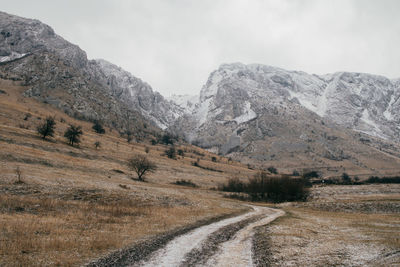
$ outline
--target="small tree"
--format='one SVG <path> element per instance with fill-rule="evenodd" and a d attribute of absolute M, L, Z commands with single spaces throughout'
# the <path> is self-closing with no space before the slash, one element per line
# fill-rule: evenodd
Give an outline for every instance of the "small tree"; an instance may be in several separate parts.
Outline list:
<path fill-rule="evenodd" d="M 16 183 L 19 184 L 24 183 L 22 180 L 22 172 L 19 166 L 18 165 L 15 171 L 16 175 L 17 175 L 17 179 Z"/>
<path fill-rule="evenodd" d="M 178 155 L 184 157 L 184 151 L 182 149 L 178 149 L 177 152 Z"/>
<path fill-rule="evenodd" d="M 127 142 L 130 143 L 133 139 L 133 134 L 131 130 L 127 130 L 126 133 Z"/>
<path fill-rule="evenodd" d="M 100 122 L 96 120 L 94 123 L 94 126 L 93 124 L 92 128 L 96 133 L 103 134 L 105 133 L 105 130 Z"/>
<path fill-rule="evenodd" d="M 143 155 L 136 155 L 129 159 L 128 161 L 128 165 L 130 169 L 136 172 L 138 179 L 138 180 L 143 181 L 145 180 L 145 175 L 149 172 L 153 172 L 155 171 L 157 167 L 154 163 L 147 159 L 147 157 Z"/>
<path fill-rule="evenodd" d="M 167 155 L 167 157 L 172 159 L 176 159 L 176 151 L 175 147 L 171 147 L 165 151 L 165 155 Z"/>
<path fill-rule="evenodd" d="M 101 143 L 98 141 L 97 140 L 94 144 L 94 145 L 97 150 L 100 146 L 101 148 Z"/>
<path fill-rule="evenodd" d="M 70 125 L 68 129 L 65 131 L 64 136 L 68 141 L 71 146 L 75 145 L 73 144 L 76 143 L 80 143 L 80 137 L 83 133 L 82 128 L 81 126 Z"/>
<path fill-rule="evenodd" d="M 344 184 L 349 184 L 351 183 L 351 179 L 349 175 L 347 173 L 343 173 L 342 176 L 342 180 Z"/>
<path fill-rule="evenodd" d="M 54 118 L 49 116 L 50 117 L 47 117 L 45 121 L 37 127 L 37 131 L 40 136 L 41 134 L 42 139 L 45 140 L 47 136 L 52 137 L 54 136 L 54 130 L 56 122 L 55 122 Z"/>
<path fill-rule="evenodd" d="M 164 145 L 169 145 L 169 144 L 173 145 L 174 141 L 172 135 L 168 133 L 165 133 L 161 138 L 161 143 L 166 144 Z"/>
<path fill-rule="evenodd" d="M 270 167 L 267 168 L 267 169 L 270 173 L 275 174 L 279 173 L 278 172 L 276 168 L 272 166 Z"/>

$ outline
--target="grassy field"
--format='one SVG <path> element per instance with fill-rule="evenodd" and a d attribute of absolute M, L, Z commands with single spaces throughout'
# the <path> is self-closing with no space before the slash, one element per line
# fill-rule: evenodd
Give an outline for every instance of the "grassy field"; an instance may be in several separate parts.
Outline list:
<path fill-rule="evenodd" d="M 148 140 L 142 143 L 129 143 L 115 132 L 107 128 L 105 135 L 96 134 L 91 128 L 93 124 L 76 120 L 49 106 L 21 96 L 22 91 L 26 89 L 7 81 L 1 81 L 0 87 L 7 94 L 0 94 L 0 265 L 14 266 L 79 265 L 116 249 L 126 246 L 147 237 L 204 219 L 242 211 L 244 207 L 221 197 L 220 193 L 208 190 L 232 175 L 251 176 L 254 171 L 239 163 L 233 162 L 192 146 L 177 146 L 186 152 L 175 160 L 167 158 L 164 153 L 168 147 L 163 145 L 152 146 Z M 146 183 L 133 180 L 136 176 L 127 166 L 127 160 L 134 154 L 144 154 L 158 166 L 157 172 L 149 175 Z M 82 125 L 84 134 L 79 148 L 69 146 L 62 135 L 69 124 Z M 43 140 L 36 134 L 36 127 L 49 115 L 56 118 L 56 135 L 48 140 Z M 196 184 L 197 188 L 187 187 L 171 184 L 181 179 L 190 180 Z M 21 183 L 18 183 L 16 169 L 21 171 Z M 97 150 L 93 144 L 98 140 L 102 146 Z M 197 161 L 203 168 L 192 166 Z M 217 163 L 211 160 L 212 156 L 217 156 Z"/>
<path fill-rule="evenodd" d="M 259 228 L 258 234 L 267 242 L 268 260 L 272 266 L 399 266 L 400 262 L 400 185 L 396 184 L 389 185 L 336 186 L 315 187 L 312 191 L 313 197 L 310 201 L 305 203 L 282 204 L 278 206 L 288 213 L 268 226 Z"/>

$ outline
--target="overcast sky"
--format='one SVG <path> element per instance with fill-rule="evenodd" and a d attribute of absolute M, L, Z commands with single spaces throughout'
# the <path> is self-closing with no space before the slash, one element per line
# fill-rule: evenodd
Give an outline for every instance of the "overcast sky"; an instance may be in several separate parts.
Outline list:
<path fill-rule="evenodd" d="M 365 72 L 384 75 L 390 78 L 400 78 L 400 1 L 393 0 L 242 0 L 66 0 L 0 0 L 1 10 L 16 15 L 38 19 L 54 28 L 57 33 L 69 41 L 78 45 L 87 52 L 89 58 L 103 58 L 122 67 L 148 83 L 165 96 L 172 94 L 197 94 L 207 79 L 209 74 L 222 63 L 236 62 L 265 64 L 292 70 L 299 70 L 319 74 L 341 71 Z"/>

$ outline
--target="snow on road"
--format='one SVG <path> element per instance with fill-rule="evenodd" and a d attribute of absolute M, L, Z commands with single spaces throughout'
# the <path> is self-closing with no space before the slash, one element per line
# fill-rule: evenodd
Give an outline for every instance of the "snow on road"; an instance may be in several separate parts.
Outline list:
<path fill-rule="evenodd" d="M 206 266 L 233 266 L 237 267 L 244 266 L 253 266 L 252 253 L 252 238 L 254 233 L 253 229 L 259 226 L 265 225 L 271 222 L 285 213 L 280 210 L 274 210 L 270 209 L 267 212 L 268 216 L 245 227 L 237 233 L 233 239 L 226 242 L 221 246 L 221 252 L 217 254 L 208 261 Z"/>
<path fill-rule="evenodd" d="M 216 258 L 212 257 L 209 261 L 212 266 L 218 265 L 221 266 L 251 266 L 251 244 L 252 230 L 255 227 L 266 224 L 283 214 L 282 211 L 264 207 L 252 206 L 253 211 L 231 218 L 200 227 L 186 234 L 179 236 L 171 241 L 163 248 L 155 252 L 148 261 L 140 262 L 137 266 L 146 266 L 150 267 L 155 266 L 180 266 L 185 259 L 185 255 L 189 253 L 192 249 L 200 248 L 202 244 L 207 238 L 210 235 L 219 229 L 225 226 L 236 223 L 254 216 L 264 215 L 267 216 L 247 226 L 236 234 L 233 239 L 222 244 L 221 249 L 222 247 L 221 253 L 217 254 Z M 233 254 L 236 257 L 232 258 Z M 224 263 L 225 260 L 227 264 Z"/>

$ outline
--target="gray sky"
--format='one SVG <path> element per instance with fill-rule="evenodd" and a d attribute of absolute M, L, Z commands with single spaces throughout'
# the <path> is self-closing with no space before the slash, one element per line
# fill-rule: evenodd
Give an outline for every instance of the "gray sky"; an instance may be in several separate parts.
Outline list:
<path fill-rule="evenodd" d="M 57 33 L 69 41 L 78 45 L 87 52 L 89 58 L 103 58 L 122 67 L 151 85 L 154 89 L 168 97 L 171 93 L 182 94 L 197 94 L 207 79 L 209 74 L 222 63 L 239 62 L 246 63 L 259 63 L 288 69 L 320 74 L 339 71 L 365 72 L 384 75 L 390 78 L 400 78 L 400 1 L 392 0 L 225 0 L 73 0 L 66 1 L 55 0 L 0 0 L 1 10 L 16 15 L 38 19 L 54 28 Z"/>

